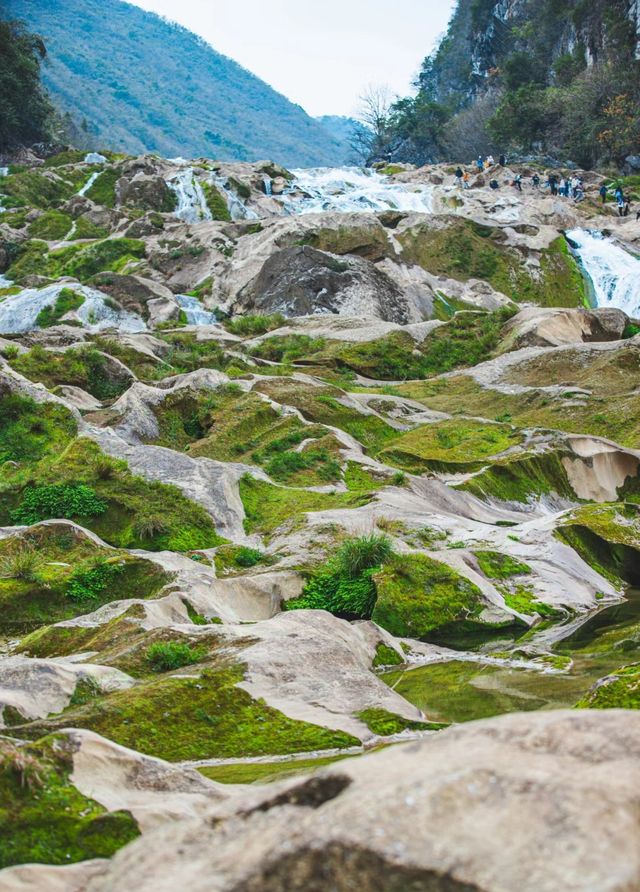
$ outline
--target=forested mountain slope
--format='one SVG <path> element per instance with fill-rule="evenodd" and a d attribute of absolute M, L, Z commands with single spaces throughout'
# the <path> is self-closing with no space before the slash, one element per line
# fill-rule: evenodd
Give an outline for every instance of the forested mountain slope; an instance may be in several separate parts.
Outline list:
<path fill-rule="evenodd" d="M 291 166 L 338 164 L 344 160 L 343 146 L 320 123 L 235 62 L 219 54 L 191 32 L 119 0 L 4 0 L 0 7 L 5 16 L 24 20 L 43 37 L 49 53 L 43 76 L 55 102 L 78 119 L 85 118 L 98 143 L 114 149 L 131 152 L 156 151 L 165 155 L 212 156 L 224 159 L 247 160 L 275 157 Z"/>

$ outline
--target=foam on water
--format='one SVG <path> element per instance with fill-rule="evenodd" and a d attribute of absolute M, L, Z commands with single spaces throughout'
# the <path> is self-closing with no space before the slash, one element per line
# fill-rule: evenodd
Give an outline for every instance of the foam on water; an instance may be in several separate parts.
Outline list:
<path fill-rule="evenodd" d="M 432 188 L 426 185 L 395 182 L 373 170 L 351 167 L 337 168 L 298 169 L 293 171 L 295 179 L 283 195 L 276 198 L 284 205 L 285 212 L 291 214 L 306 214 L 328 212 L 371 212 L 391 210 L 427 213 L 432 212 Z"/>
<path fill-rule="evenodd" d="M 185 314 L 188 325 L 215 325 L 219 324 L 217 318 L 214 313 L 205 309 L 197 298 L 189 295 L 176 295 L 176 301 Z"/>
<path fill-rule="evenodd" d="M 580 229 L 568 231 L 567 236 L 572 243 L 583 267 L 592 283 L 598 307 L 612 307 L 620 309 L 632 317 L 640 316 L 640 260 L 626 251 L 610 239 L 605 238 L 600 232 L 591 232 Z"/>
<path fill-rule="evenodd" d="M 24 289 L 16 295 L 10 296 L 0 303 L 0 334 L 20 334 L 37 328 L 36 321 L 38 314 L 46 307 L 54 305 L 60 292 L 67 287 L 84 296 L 84 303 L 76 312 L 76 316 L 89 331 L 98 331 L 109 328 L 116 328 L 121 331 L 132 333 L 146 330 L 146 325 L 140 316 L 131 312 L 113 309 L 105 303 L 105 295 L 85 285 L 64 283 L 58 283 L 39 289 Z"/>
<path fill-rule="evenodd" d="M 191 224 L 212 220 L 212 215 L 209 209 L 204 192 L 200 183 L 194 172 L 193 168 L 188 167 L 179 171 L 168 181 L 167 185 L 176 195 L 178 204 L 174 215 L 185 222 Z"/>

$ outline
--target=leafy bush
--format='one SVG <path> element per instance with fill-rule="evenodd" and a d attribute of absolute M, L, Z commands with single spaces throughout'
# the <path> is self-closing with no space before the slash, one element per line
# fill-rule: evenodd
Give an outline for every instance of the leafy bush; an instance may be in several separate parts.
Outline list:
<path fill-rule="evenodd" d="M 205 647 L 194 648 L 186 643 L 174 642 L 157 642 L 149 647 L 146 652 L 146 658 L 152 669 L 157 672 L 166 672 L 175 670 L 183 667 L 201 662 L 207 657 L 208 651 Z"/>
<path fill-rule="evenodd" d="M 264 561 L 265 556 L 261 551 L 245 546 L 240 546 L 236 551 L 234 557 L 235 563 L 242 568 L 250 568 Z"/>
<path fill-rule="evenodd" d="M 71 576 L 66 591 L 66 596 L 73 601 L 80 604 L 99 600 L 102 593 L 112 585 L 120 574 L 124 571 L 124 566 L 120 564 L 114 564 L 103 562 L 88 570 L 78 571 Z"/>
<path fill-rule="evenodd" d="M 62 484 L 31 487 L 25 490 L 19 506 L 11 512 L 11 519 L 16 523 L 30 525 L 48 519 L 92 518 L 104 513 L 107 509 L 107 503 L 98 497 L 94 489 L 84 484 L 73 485 Z"/>
<path fill-rule="evenodd" d="M 224 325 L 229 332 L 239 336 L 257 336 L 278 328 L 285 324 L 285 317 L 278 313 L 267 315 L 252 315 L 240 316 L 236 318 L 225 321 Z"/>
<path fill-rule="evenodd" d="M 346 540 L 331 560 L 309 580 L 300 598 L 286 603 L 286 609 L 321 609 L 348 618 L 370 618 L 376 603 L 376 589 L 373 577 L 393 554 L 392 542 L 385 534 L 372 534 Z"/>

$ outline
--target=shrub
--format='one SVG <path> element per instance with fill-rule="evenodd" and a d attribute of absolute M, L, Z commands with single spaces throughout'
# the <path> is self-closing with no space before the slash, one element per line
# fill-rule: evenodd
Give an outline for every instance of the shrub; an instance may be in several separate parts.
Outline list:
<path fill-rule="evenodd" d="M 325 345 L 324 339 L 300 334 L 291 334 L 280 337 L 270 337 L 263 341 L 252 350 L 253 356 L 274 362 L 289 362 L 300 358 L 306 357 L 323 349 Z"/>
<path fill-rule="evenodd" d="M 300 598 L 286 603 L 286 609 L 323 609 L 340 616 L 351 618 L 370 618 L 376 603 L 376 589 L 373 577 L 384 563 L 393 556 L 392 541 L 385 534 L 372 534 L 346 540 L 331 560 L 309 580 Z"/>
<path fill-rule="evenodd" d="M 66 596 L 71 600 L 80 604 L 99 600 L 102 593 L 114 583 L 117 576 L 123 572 L 124 568 L 123 564 L 114 564 L 102 562 L 89 569 L 78 571 L 71 576 L 66 591 Z"/>
<path fill-rule="evenodd" d="M 280 327 L 285 324 L 285 317 L 278 313 L 267 315 L 252 315 L 240 316 L 231 320 L 225 321 L 225 327 L 229 332 L 239 336 L 257 336 Z"/>
<path fill-rule="evenodd" d="M 264 560 L 265 556 L 261 551 L 245 546 L 240 546 L 235 553 L 234 560 L 237 565 L 243 568 L 249 568 L 261 563 Z"/>
<path fill-rule="evenodd" d="M 138 517 L 136 520 L 133 527 L 135 535 L 138 540 L 150 540 L 158 536 L 164 535 L 168 532 L 168 528 L 164 519 L 159 515 L 149 515 Z"/>
<path fill-rule="evenodd" d="M 25 490 L 22 500 L 19 506 L 11 512 L 11 518 L 14 522 L 28 525 L 55 518 L 61 519 L 88 518 L 98 516 L 107 510 L 107 503 L 100 499 L 92 488 L 84 484 L 73 485 L 65 484 L 55 485 L 50 485 L 31 487 Z"/>
<path fill-rule="evenodd" d="M 40 564 L 40 560 L 36 551 L 29 543 L 21 543 L 15 551 L 8 555 L 4 556 L 0 562 L 0 578 L 16 579 L 27 581 L 33 581 L 37 575 L 37 570 Z"/>
<path fill-rule="evenodd" d="M 165 672 L 174 670 L 203 661 L 208 655 L 207 649 L 203 647 L 195 648 L 186 643 L 174 642 L 157 642 L 149 647 L 146 652 L 146 658 L 152 669 L 157 672 Z"/>

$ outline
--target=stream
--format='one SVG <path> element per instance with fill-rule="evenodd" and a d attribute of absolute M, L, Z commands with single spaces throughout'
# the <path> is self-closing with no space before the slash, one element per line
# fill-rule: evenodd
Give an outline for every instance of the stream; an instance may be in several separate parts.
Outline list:
<path fill-rule="evenodd" d="M 465 722 L 511 712 L 573 707 L 600 679 L 625 666 L 640 660 L 640 589 L 630 589 L 625 601 L 581 617 L 581 623 L 574 618 L 563 625 L 531 632 L 519 640 L 494 644 L 489 652 L 460 654 L 462 658 L 432 663 L 414 668 L 410 665 L 382 673 L 383 680 L 425 713 L 429 720 L 444 722 Z M 511 662 L 501 664 L 485 659 L 493 655 L 506 658 L 524 646 L 528 649 L 527 667 L 519 668 Z M 550 654 L 556 664 L 571 661 L 567 668 L 530 668 L 530 660 L 535 652 Z"/>

